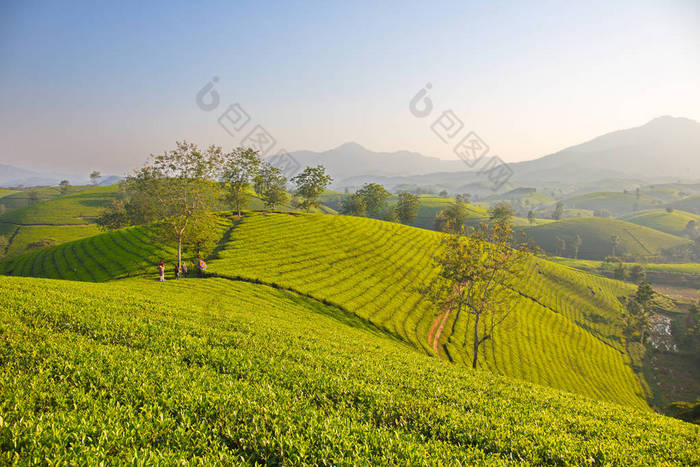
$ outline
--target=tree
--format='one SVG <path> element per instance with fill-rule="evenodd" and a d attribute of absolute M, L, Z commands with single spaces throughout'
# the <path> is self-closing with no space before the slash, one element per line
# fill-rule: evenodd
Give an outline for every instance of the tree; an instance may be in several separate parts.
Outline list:
<path fill-rule="evenodd" d="M 557 236 L 555 240 L 556 242 L 556 255 L 559 256 L 563 256 L 566 250 L 566 241 L 562 238 L 558 236 Z"/>
<path fill-rule="evenodd" d="M 244 208 L 247 202 L 246 191 L 249 188 L 252 181 L 258 174 L 262 162 L 257 152 L 252 149 L 239 147 L 228 153 L 222 155 L 220 181 L 226 192 L 226 198 L 233 206 L 239 216 L 241 216 L 241 209 Z"/>
<path fill-rule="evenodd" d="M 619 236 L 615 234 L 613 234 L 610 238 L 611 245 L 612 249 L 612 256 L 616 258 L 616 250 L 619 245 L 621 240 Z"/>
<path fill-rule="evenodd" d="M 511 206 L 507 203 L 500 203 L 488 209 L 488 213 L 490 221 L 497 224 L 510 224 L 512 217 L 514 217 L 515 213 Z"/>
<path fill-rule="evenodd" d="M 612 217 L 612 213 L 608 210 L 606 209 L 599 209 L 594 211 L 594 215 L 595 217 L 608 218 Z"/>
<path fill-rule="evenodd" d="M 36 190 L 32 190 L 29 194 L 29 204 L 34 204 L 38 202 L 39 202 L 39 194 Z"/>
<path fill-rule="evenodd" d="M 535 214 L 533 210 L 529 210 L 528 215 L 528 220 L 531 226 L 532 225 L 534 224 L 536 219 Z"/>
<path fill-rule="evenodd" d="M 279 168 L 275 167 L 265 161 L 255 178 L 254 188 L 259 197 L 262 199 L 266 208 L 271 209 L 283 204 L 288 201 L 288 195 L 286 191 L 286 186 L 287 180 L 284 176 Z"/>
<path fill-rule="evenodd" d="M 356 216 L 364 216 L 366 211 L 365 200 L 361 195 L 355 193 L 348 196 L 341 202 L 341 213 L 345 215 Z"/>
<path fill-rule="evenodd" d="M 577 234 L 575 239 L 574 240 L 573 244 L 574 254 L 574 259 L 578 259 L 579 252 L 582 245 L 582 238 L 581 236 Z"/>
<path fill-rule="evenodd" d="M 367 213 L 374 216 L 378 216 L 385 210 L 388 198 L 392 195 L 381 185 L 376 183 L 365 183 L 361 189 L 355 193 L 363 199 Z"/>
<path fill-rule="evenodd" d="M 415 220 L 417 216 L 420 204 L 418 196 L 404 191 L 399 194 L 398 202 L 395 209 L 399 221 L 404 224 L 412 224 Z"/>
<path fill-rule="evenodd" d="M 650 303 L 656 293 L 648 282 L 641 282 L 638 286 L 635 295 L 628 300 L 627 308 L 633 322 L 640 333 L 640 342 L 644 344 L 646 332 L 649 328 L 651 323 Z"/>
<path fill-rule="evenodd" d="M 439 197 L 443 198 L 447 198 L 449 195 L 447 191 L 446 190 L 442 190 L 439 194 Z"/>
<path fill-rule="evenodd" d="M 102 177 L 100 172 L 98 171 L 93 171 L 90 175 L 91 184 L 96 185 L 98 184 L 101 177 Z"/>
<path fill-rule="evenodd" d="M 458 194 L 454 197 L 457 201 L 461 199 L 464 203 L 469 204 L 471 200 L 471 194 L 467 193 L 460 194 Z"/>
<path fill-rule="evenodd" d="M 552 215 L 552 219 L 557 220 L 561 220 L 563 216 L 564 210 L 564 206 L 562 202 L 558 202 Z"/>
<path fill-rule="evenodd" d="M 131 217 L 127 209 L 127 203 L 123 200 L 114 200 L 101 214 L 96 220 L 96 224 L 103 230 L 114 230 L 126 227 L 132 224 Z"/>
<path fill-rule="evenodd" d="M 205 211 L 193 220 L 189 230 L 189 235 L 186 236 L 183 243 L 183 249 L 191 254 L 193 261 L 205 258 L 213 251 L 217 244 L 218 240 L 218 234 L 215 228 L 211 228 L 212 225 L 216 225 L 217 219 L 216 214 L 210 211 Z"/>
<path fill-rule="evenodd" d="M 690 220 L 686 225 L 685 230 L 688 235 L 692 238 L 694 237 L 696 228 L 697 228 L 697 221 L 693 220 Z"/>
<path fill-rule="evenodd" d="M 668 206 L 664 209 L 666 209 L 666 212 L 671 213 L 675 210 L 674 209 L 672 206 Z"/>
<path fill-rule="evenodd" d="M 466 204 L 461 197 L 457 197 L 455 204 L 449 206 L 443 210 L 440 211 L 435 220 L 434 226 L 436 230 L 443 231 L 460 231 L 468 217 L 468 209 Z"/>
<path fill-rule="evenodd" d="M 70 188 L 70 184 L 68 180 L 62 180 L 59 185 L 59 186 L 61 190 L 61 194 L 64 195 L 68 194 Z"/>
<path fill-rule="evenodd" d="M 620 280 L 622 281 L 626 279 L 627 277 L 627 270 L 625 265 L 622 261 L 618 260 L 618 262 L 617 260 L 618 266 L 615 270 L 613 276 L 616 280 Z"/>
<path fill-rule="evenodd" d="M 212 146 L 203 152 L 194 144 L 177 141 L 175 149 L 157 156 L 151 155 L 150 163 L 127 178 L 126 187 L 128 200 L 123 207 L 113 206 L 113 216 L 118 220 L 111 224 L 115 226 L 121 223 L 120 216 L 125 215 L 130 224 L 141 224 L 154 223 L 154 228 L 167 240 L 173 241 L 177 246 L 177 268 L 181 269 L 183 245 L 205 230 L 211 232 L 216 230 L 215 218 L 210 211 L 218 204 L 221 194 L 221 186 L 213 181 L 222 156 L 221 148 Z M 110 222 L 104 222 L 103 225 L 109 226 Z"/>
<path fill-rule="evenodd" d="M 638 284 L 642 282 L 646 277 L 646 272 L 643 266 L 639 265 L 635 265 L 630 268 L 629 277 L 631 281 Z"/>
<path fill-rule="evenodd" d="M 292 182 L 297 186 L 296 194 L 300 199 L 297 206 L 308 211 L 313 207 L 319 207 L 318 198 L 333 180 L 326 172 L 324 166 L 320 165 L 314 167 L 307 167 L 299 174 L 292 178 Z"/>
<path fill-rule="evenodd" d="M 438 277 L 428 290 L 429 296 L 440 309 L 447 309 L 461 317 L 465 312 L 470 317 L 475 317 L 472 324 L 470 318 L 467 327 L 473 331 L 473 344 L 472 367 L 477 368 L 479 347 L 487 340 L 494 340 L 495 329 L 505 320 L 514 308 L 510 303 L 517 294 L 512 287 L 523 269 L 527 258 L 530 254 L 527 245 L 520 245 L 520 250 L 510 247 L 514 242 L 514 233 L 509 223 L 495 223 L 491 226 L 481 225 L 465 237 L 464 230 L 445 236 L 443 240 L 443 248 L 436 258 L 439 271 Z"/>

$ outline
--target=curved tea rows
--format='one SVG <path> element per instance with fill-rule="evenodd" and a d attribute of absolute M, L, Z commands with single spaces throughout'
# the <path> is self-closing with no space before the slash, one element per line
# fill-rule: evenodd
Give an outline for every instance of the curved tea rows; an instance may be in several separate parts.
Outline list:
<path fill-rule="evenodd" d="M 211 270 L 218 275 L 272 283 L 339 305 L 429 353 L 428 332 L 439 312 L 420 290 L 437 274 L 431 257 L 439 246 L 440 234 L 371 219 L 320 215 L 258 214 L 246 217 L 236 228 L 216 259 L 210 262 Z M 519 316 L 498 331 L 496 352 L 484 352 L 481 364 L 496 372 L 599 398 L 645 408 L 643 389 L 629 365 L 621 335 L 621 306 L 616 297 L 626 294 L 625 286 L 533 258 L 527 275 L 516 288 L 522 295 L 511 304 Z M 448 356 L 457 363 L 470 361 L 471 337 L 464 332 L 466 324 L 453 315 L 440 337 L 440 343 L 447 344 Z"/>
<path fill-rule="evenodd" d="M 362 320 L 309 299 L 261 285 L 212 279 L 159 282 L 134 279 L 101 284 L 0 277 L 0 404 L 1 464 L 99 465 L 105 462 L 118 464 L 285 465 L 484 465 L 525 464 L 600 465 L 697 464 L 700 430 L 696 426 L 653 414 L 444 364 L 368 328 Z"/>

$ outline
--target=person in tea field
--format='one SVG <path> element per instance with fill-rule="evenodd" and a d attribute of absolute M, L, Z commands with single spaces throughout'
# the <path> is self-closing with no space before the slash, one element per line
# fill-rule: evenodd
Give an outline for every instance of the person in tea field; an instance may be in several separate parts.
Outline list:
<path fill-rule="evenodd" d="M 196 264 L 198 268 L 200 277 L 204 277 L 204 274 L 206 270 L 207 266 L 206 262 L 204 260 L 200 259 L 198 259 Z"/>
<path fill-rule="evenodd" d="M 179 279 L 180 277 L 181 269 L 180 271 L 180 266 L 176 263 L 174 266 L 174 279 Z"/>
<path fill-rule="evenodd" d="M 165 280 L 165 265 L 163 261 L 160 261 L 159 265 L 158 265 L 160 276 L 160 282 L 164 282 Z"/>
<path fill-rule="evenodd" d="M 181 277 L 187 277 L 188 271 L 188 270 L 187 266 L 185 262 L 183 262 L 182 265 Z"/>

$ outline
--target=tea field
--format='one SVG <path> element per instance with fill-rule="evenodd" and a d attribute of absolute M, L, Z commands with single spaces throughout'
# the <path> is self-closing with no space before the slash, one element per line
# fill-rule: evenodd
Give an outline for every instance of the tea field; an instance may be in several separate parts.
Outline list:
<path fill-rule="evenodd" d="M 698 465 L 700 427 L 645 411 L 633 409 L 460 367 L 423 354 L 350 313 L 300 295 L 262 285 L 221 279 L 186 279 L 162 283 L 143 279 L 128 279 L 102 284 L 0 276 L 0 464 L 87 465 L 116 464 L 144 465 L 164 464 L 235 465 L 241 464 L 472 465 L 537 464 Z"/>

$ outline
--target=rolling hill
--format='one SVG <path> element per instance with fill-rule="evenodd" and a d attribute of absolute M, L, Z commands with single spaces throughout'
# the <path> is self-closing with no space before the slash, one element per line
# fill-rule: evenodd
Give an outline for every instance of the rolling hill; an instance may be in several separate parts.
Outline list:
<path fill-rule="evenodd" d="M 700 215 L 677 210 L 670 212 L 662 209 L 656 210 L 643 211 L 632 215 L 621 217 L 622 220 L 647 227 L 670 234 L 678 236 L 683 236 L 688 234 L 686 227 L 690 221 L 695 221 L 700 227 Z"/>
<path fill-rule="evenodd" d="M 118 464 L 344 464 L 403 465 L 432 464 L 457 465 L 526 463 L 539 464 L 698 464 L 699 427 L 669 418 L 452 365 L 419 353 L 357 317 L 304 296 L 258 284 L 218 279 L 168 281 L 164 284 L 138 279 L 96 284 L 0 276 L 0 335 L 3 341 L 0 370 L 0 410 L 3 441 L 0 462 L 10 464 L 38 458 L 50 464 L 96 465 L 107 459 Z"/>
<path fill-rule="evenodd" d="M 684 211 L 690 212 L 696 214 L 700 214 L 700 196 L 692 196 L 668 204 L 668 206 L 677 209 Z"/>
<path fill-rule="evenodd" d="M 613 216 L 621 216 L 635 212 L 635 207 L 637 211 L 650 209 L 661 206 L 663 202 L 644 196 L 637 197 L 635 193 L 613 192 L 595 192 L 582 195 L 575 196 L 563 199 L 562 202 L 566 208 L 573 209 L 582 209 L 592 211 L 603 209 L 610 211 Z"/>
<path fill-rule="evenodd" d="M 601 260 L 612 254 L 611 236 L 617 235 L 621 241 L 616 249 L 616 255 L 629 255 L 640 258 L 656 256 L 664 249 L 682 245 L 689 242 L 688 240 L 632 223 L 614 219 L 588 217 L 566 219 L 523 229 L 527 236 L 546 252 L 560 256 L 562 252 L 558 251 L 557 236 L 566 242 L 565 256 L 573 256 L 573 242 L 578 234 L 582 237 L 582 243 L 579 253 L 579 258 L 597 260 Z"/>
<path fill-rule="evenodd" d="M 224 278 L 266 284 L 293 291 L 344 310 L 419 350 L 448 359 L 460 366 L 469 359 L 470 341 L 467 317 L 440 314 L 421 291 L 436 273 L 430 256 L 439 247 L 440 233 L 365 218 L 292 213 L 250 213 L 223 233 L 219 248 L 209 263 L 209 272 Z M 520 311 L 497 337 L 499 345 L 485 348 L 479 366 L 496 373 L 596 398 L 641 408 L 646 407 L 644 391 L 626 353 L 621 327 L 622 311 L 618 298 L 632 293 L 632 286 L 579 272 L 534 258 L 518 286 L 519 298 L 511 305 Z M 0 273 L 5 274 L 96 281 L 143 274 L 155 276 L 155 263 L 162 258 L 173 258 L 172 250 L 158 246 L 145 228 L 131 228 L 72 242 L 0 262 Z"/>

